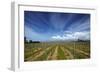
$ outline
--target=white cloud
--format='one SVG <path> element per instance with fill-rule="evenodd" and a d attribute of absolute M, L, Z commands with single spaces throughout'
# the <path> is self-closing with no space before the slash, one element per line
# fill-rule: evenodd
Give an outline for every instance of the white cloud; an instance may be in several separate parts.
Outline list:
<path fill-rule="evenodd" d="M 74 37 L 78 39 L 78 38 L 81 39 L 85 40 L 90 39 L 90 32 L 84 31 L 86 32 L 76 32 L 74 33 Z"/>
<path fill-rule="evenodd" d="M 56 35 L 51 37 L 52 39 L 57 40 L 75 40 L 79 39 L 86 40 L 90 39 L 90 33 L 88 31 L 80 32 L 71 32 L 67 31 L 62 35 Z"/>

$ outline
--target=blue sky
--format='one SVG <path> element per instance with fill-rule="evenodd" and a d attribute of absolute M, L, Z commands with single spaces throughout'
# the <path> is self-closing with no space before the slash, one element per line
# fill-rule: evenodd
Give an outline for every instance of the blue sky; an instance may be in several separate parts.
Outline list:
<path fill-rule="evenodd" d="M 66 13 L 50 12 L 44 12 L 28 11 L 24 11 L 24 36 L 28 39 L 26 40 L 41 41 L 47 41 L 62 40 L 78 40 L 76 39 L 89 40 L 90 38 L 90 14 L 86 14 L 72 13 Z"/>

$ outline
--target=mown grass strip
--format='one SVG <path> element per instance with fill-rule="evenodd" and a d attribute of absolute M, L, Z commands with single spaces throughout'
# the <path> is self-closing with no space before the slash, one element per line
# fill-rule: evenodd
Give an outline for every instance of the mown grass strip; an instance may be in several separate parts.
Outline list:
<path fill-rule="evenodd" d="M 85 59 L 90 57 L 78 51 L 73 47 L 69 46 L 63 46 L 67 49 L 73 54 L 75 60 L 76 59 Z"/>
<path fill-rule="evenodd" d="M 65 55 L 63 51 L 59 45 L 58 50 L 58 54 L 57 52 L 58 58 L 57 56 L 58 60 L 61 60 L 66 59 Z"/>
<path fill-rule="evenodd" d="M 73 53 L 72 53 L 67 49 L 65 47 L 61 46 L 61 48 L 63 51 L 66 57 L 66 59 L 73 59 L 74 58 Z"/>

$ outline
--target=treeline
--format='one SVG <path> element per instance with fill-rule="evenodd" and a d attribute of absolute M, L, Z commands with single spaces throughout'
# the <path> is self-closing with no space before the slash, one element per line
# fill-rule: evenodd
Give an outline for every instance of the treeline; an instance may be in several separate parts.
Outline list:
<path fill-rule="evenodd" d="M 78 39 L 77 42 L 90 42 L 90 40 L 84 40 Z"/>
<path fill-rule="evenodd" d="M 24 43 L 40 43 L 40 41 L 35 41 L 29 40 L 29 41 L 25 38 L 27 37 L 24 37 Z"/>

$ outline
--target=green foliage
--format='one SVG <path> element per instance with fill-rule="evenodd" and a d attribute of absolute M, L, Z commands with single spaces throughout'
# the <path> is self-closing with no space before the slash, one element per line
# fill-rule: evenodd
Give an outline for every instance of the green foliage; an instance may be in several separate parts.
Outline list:
<path fill-rule="evenodd" d="M 61 60 L 66 59 L 65 55 L 63 51 L 64 50 L 61 50 L 60 46 L 58 49 L 58 59 Z"/>

